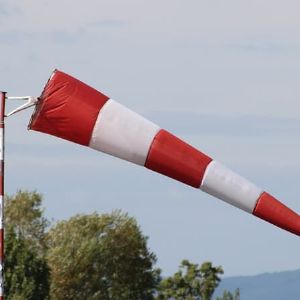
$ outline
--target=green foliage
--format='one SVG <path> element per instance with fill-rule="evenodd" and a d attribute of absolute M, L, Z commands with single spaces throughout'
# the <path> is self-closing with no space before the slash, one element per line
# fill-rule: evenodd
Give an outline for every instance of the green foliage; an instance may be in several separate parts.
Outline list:
<path fill-rule="evenodd" d="M 48 268 L 45 260 L 39 257 L 35 251 L 29 245 L 25 239 L 21 235 L 17 235 L 13 227 L 9 225 L 6 229 L 5 244 L 5 291 L 6 299 L 11 300 L 23 299 L 30 300 L 36 300 L 47 299 L 49 290 L 48 279 Z"/>
<path fill-rule="evenodd" d="M 45 233 L 46 229 L 49 224 L 48 220 L 44 216 L 44 211 L 41 206 L 42 204 L 42 195 L 36 192 L 19 191 L 13 196 L 5 196 L 5 223 L 13 227 L 17 235 L 21 236 L 29 242 L 32 247 L 42 256 L 46 253 Z"/>
<path fill-rule="evenodd" d="M 179 271 L 172 276 L 162 280 L 159 286 L 157 299 L 160 300 L 174 299 L 175 300 L 208 300 L 212 299 L 213 294 L 220 281 L 219 275 L 224 273 L 221 267 L 214 267 L 211 262 L 205 262 L 200 266 L 197 264 L 192 264 L 187 260 L 183 260 L 179 268 Z"/>
<path fill-rule="evenodd" d="M 216 300 L 240 300 L 240 290 L 238 289 L 236 289 L 233 295 L 231 292 L 225 290 L 223 293 L 222 297 L 217 297 Z"/>
<path fill-rule="evenodd" d="M 206 262 L 201 265 L 193 264 L 187 260 L 183 260 L 177 273 L 170 277 L 161 280 L 159 269 L 154 268 L 157 256 L 147 248 L 147 238 L 142 233 L 135 219 L 119 211 L 108 214 L 77 215 L 66 221 L 59 222 L 46 233 L 49 223 L 45 217 L 42 207 L 42 196 L 36 192 L 18 191 L 15 196 L 5 197 L 5 220 L 6 224 L 5 237 L 5 299 L 12 300 L 83 300 L 172 300 L 211 300 L 214 292 L 220 281 L 219 275 L 223 273 L 222 267 L 213 267 L 212 262 Z M 233 294 L 225 291 L 223 295 L 215 300 L 240 300 L 239 289 Z"/>
<path fill-rule="evenodd" d="M 98 299 L 129 300 L 153 299 L 154 290 L 159 280 L 159 270 L 152 268 L 157 259 L 154 254 L 147 249 L 147 238 L 143 235 L 135 220 L 117 211 L 110 214 L 99 215 L 95 213 L 91 215 L 78 215 L 66 221 L 62 221 L 50 230 L 48 237 L 49 241 L 48 261 L 51 272 L 51 299 L 55 300 Z"/>
<path fill-rule="evenodd" d="M 45 257 L 45 229 L 47 225 L 47 221 L 43 216 L 43 211 L 41 208 L 42 199 L 41 195 L 34 192 L 23 192 L 19 191 L 15 196 L 10 197 L 6 197 L 5 202 L 5 264 L 4 283 L 5 299 L 12 300 L 26 299 L 27 300 L 39 300 L 48 298 L 49 290 L 49 273 Z"/>

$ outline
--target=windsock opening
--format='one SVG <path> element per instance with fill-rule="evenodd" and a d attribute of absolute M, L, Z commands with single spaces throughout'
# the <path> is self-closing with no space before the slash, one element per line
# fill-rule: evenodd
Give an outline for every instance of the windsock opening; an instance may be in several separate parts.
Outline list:
<path fill-rule="evenodd" d="M 47 82 L 41 95 L 38 99 L 35 111 L 28 126 L 31 129 L 42 132 L 83 145 L 88 146 L 94 126 L 98 116 L 99 111 L 109 98 L 103 94 L 75 78 L 60 71 L 55 70 Z"/>

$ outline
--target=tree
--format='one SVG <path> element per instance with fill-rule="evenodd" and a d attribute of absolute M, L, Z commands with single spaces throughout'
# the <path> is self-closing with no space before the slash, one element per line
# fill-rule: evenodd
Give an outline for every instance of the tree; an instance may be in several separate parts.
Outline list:
<path fill-rule="evenodd" d="M 29 245 L 22 235 L 17 235 L 13 227 L 11 226 L 7 226 L 5 240 L 5 277 L 4 281 L 5 285 L 5 291 L 6 299 L 11 300 L 35 300 L 48 299 L 49 290 L 48 275 L 48 269 L 46 261 L 42 258 L 38 256 L 34 249 Z"/>
<path fill-rule="evenodd" d="M 42 200 L 42 196 L 35 192 L 19 191 L 13 196 L 7 196 L 5 199 L 5 221 L 6 225 L 5 230 L 5 260 L 4 287 L 6 298 L 10 300 L 19 300 L 23 299 L 32 300 L 48 299 L 49 289 L 49 272 L 45 256 L 46 255 L 45 232 L 48 222 L 43 215 L 43 211 L 41 207 Z"/>
<path fill-rule="evenodd" d="M 197 264 L 192 264 L 187 260 L 183 260 L 179 268 L 179 271 L 172 276 L 162 280 L 159 286 L 157 298 L 159 300 L 165 300 L 169 299 L 180 300 L 208 300 L 212 299 L 212 296 L 221 279 L 218 275 L 223 274 L 223 270 L 220 266 L 216 267 L 212 266 L 212 262 L 205 262 L 200 266 Z"/>
<path fill-rule="evenodd" d="M 236 289 L 233 295 L 231 292 L 225 290 L 223 293 L 222 297 L 217 297 L 216 300 L 240 300 L 240 290 L 238 289 Z"/>
<path fill-rule="evenodd" d="M 154 254 L 147 249 L 147 237 L 143 236 L 139 227 L 134 219 L 123 213 L 117 211 L 110 214 L 99 215 L 95 213 L 91 215 L 78 215 L 66 221 L 58 222 L 56 226 L 49 231 L 48 239 L 49 241 L 48 262 L 51 272 L 51 299 L 56 300 L 97 299 L 110 300 L 108 299 L 129 300 L 153 299 L 153 294 L 159 280 L 159 270 L 152 268 L 157 259 Z"/>
<path fill-rule="evenodd" d="M 49 225 L 49 221 L 44 217 L 44 211 L 41 206 L 42 204 L 42 195 L 34 191 L 33 192 L 23 191 L 19 190 L 14 196 L 5 196 L 5 223 L 13 227 L 15 231 L 18 236 L 22 236 L 30 245 L 30 246 L 35 248 L 39 255 L 43 256 L 46 251 L 46 244 L 45 240 L 46 234 L 45 235 L 46 230 Z"/>

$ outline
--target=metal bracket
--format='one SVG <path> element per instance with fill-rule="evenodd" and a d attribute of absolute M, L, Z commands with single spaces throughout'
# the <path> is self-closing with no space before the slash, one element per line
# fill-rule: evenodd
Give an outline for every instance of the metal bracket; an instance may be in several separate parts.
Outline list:
<path fill-rule="evenodd" d="M 38 99 L 37 97 L 29 96 L 23 96 L 21 97 L 6 97 L 7 100 L 24 100 L 28 101 L 24 104 L 13 110 L 4 116 L 7 117 L 8 117 L 16 113 L 26 109 L 37 104 Z"/>

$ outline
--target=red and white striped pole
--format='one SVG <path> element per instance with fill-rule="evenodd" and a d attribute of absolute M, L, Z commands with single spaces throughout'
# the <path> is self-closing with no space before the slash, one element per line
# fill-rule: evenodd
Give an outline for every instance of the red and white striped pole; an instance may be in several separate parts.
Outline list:
<path fill-rule="evenodd" d="M 4 217 L 4 148 L 5 150 L 4 143 L 4 131 L 5 127 L 4 123 L 5 111 L 5 105 L 6 93 L 4 92 L 0 92 L 0 144 L 1 142 L 0 149 L 0 158 L 1 162 L 0 163 L 1 167 L 0 176 L 0 300 L 4 300 L 4 221 L 3 223 Z"/>

